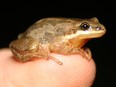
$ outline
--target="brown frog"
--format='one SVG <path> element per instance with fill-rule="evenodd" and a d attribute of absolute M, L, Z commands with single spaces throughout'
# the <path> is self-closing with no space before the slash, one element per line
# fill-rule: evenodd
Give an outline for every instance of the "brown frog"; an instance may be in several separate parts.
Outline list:
<path fill-rule="evenodd" d="M 98 38 L 104 35 L 106 31 L 105 27 L 100 23 L 96 17 L 95 17 L 88 19 L 70 18 L 45 18 L 38 21 L 31 26 L 23 33 L 19 35 L 17 40 L 12 41 L 10 44 L 10 48 L 16 59 L 22 62 L 25 62 L 34 58 L 40 58 L 51 59 L 58 63 L 59 64 L 63 64 L 62 62 L 55 58 L 51 56 L 50 57 L 50 53 L 55 53 L 67 55 L 78 54 L 82 55 L 84 57 L 89 60 L 91 59 L 91 52 L 89 49 L 89 48 L 84 49 L 83 46 L 87 42 L 93 38 Z"/>

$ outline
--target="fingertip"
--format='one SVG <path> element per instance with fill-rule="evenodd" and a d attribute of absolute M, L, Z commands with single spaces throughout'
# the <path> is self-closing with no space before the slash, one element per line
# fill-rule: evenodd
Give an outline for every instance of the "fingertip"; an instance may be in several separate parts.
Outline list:
<path fill-rule="evenodd" d="M 52 54 L 53 56 L 60 60 L 63 64 L 62 66 L 64 71 L 63 73 L 65 73 L 66 73 L 66 76 L 65 74 L 62 75 L 64 81 L 65 80 L 66 82 L 66 79 L 68 83 L 72 83 L 70 84 L 69 84 L 65 87 L 90 87 L 92 85 L 95 78 L 96 72 L 96 66 L 94 60 L 92 59 L 89 61 L 81 56 L 82 55 L 74 55 L 66 56 L 62 55 Z M 67 73 L 68 75 L 69 76 L 67 76 Z"/>
<path fill-rule="evenodd" d="M 55 54 L 51 54 L 52 56 L 56 58 L 64 64 L 61 65 L 50 59 L 51 60 L 39 59 L 33 62 L 29 62 L 22 65 L 24 67 L 23 65 L 27 65 L 28 69 L 27 71 L 30 70 L 30 72 L 35 73 L 30 75 L 32 75 L 32 78 L 34 74 L 39 80 L 37 80 L 39 84 L 43 86 L 43 85 L 43 83 L 47 83 L 45 84 L 44 85 L 44 86 L 51 87 L 90 87 L 92 84 L 95 78 L 96 72 L 96 68 L 94 60 L 92 59 L 89 61 L 81 56 L 82 55 L 69 55 L 71 56 L 63 55 Z M 11 51 L 9 50 L 11 49 L 1 49 L 0 52 L 0 56 L 3 58 L 0 58 L 1 64 L 3 63 L 3 59 L 5 61 L 11 60 L 15 60 L 14 59 L 10 57 L 13 56 Z M 42 78 L 39 78 L 40 76 Z M 37 77 L 38 75 L 39 77 Z M 36 75 L 37 73 L 37 76 Z"/>

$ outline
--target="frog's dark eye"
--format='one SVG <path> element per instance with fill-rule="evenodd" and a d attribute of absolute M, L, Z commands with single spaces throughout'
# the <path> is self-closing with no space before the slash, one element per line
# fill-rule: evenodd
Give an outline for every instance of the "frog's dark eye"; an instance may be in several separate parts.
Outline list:
<path fill-rule="evenodd" d="M 90 26 L 87 22 L 83 22 L 80 26 L 83 31 L 84 29 L 84 31 L 89 29 L 90 27 Z"/>

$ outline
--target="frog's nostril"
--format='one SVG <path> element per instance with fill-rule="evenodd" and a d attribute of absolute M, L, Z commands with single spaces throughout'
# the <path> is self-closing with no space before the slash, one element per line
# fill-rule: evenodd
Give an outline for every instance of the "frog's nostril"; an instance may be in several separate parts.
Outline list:
<path fill-rule="evenodd" d="M 99 25 L 98 27 L 97 25 L 96 30 L 101 30 L 102 29 Z"/>

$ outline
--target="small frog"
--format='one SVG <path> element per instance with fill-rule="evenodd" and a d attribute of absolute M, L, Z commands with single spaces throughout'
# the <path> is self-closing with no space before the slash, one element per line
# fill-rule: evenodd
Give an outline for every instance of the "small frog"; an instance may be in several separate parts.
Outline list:
<path fill-rule="evenodd" d="M 104 35 L 106 31 L 105 27 L 100 23 L 96 17 L 95 17 L 88 19 L 70 18 L 45 18 L 38 21 L 28 28 L 25 32 L 20 34 L 18 37 L 18 39 L 11 42 L 9 46 L 16 59 L 22 62 L 25 62 L 30 60 L 34 58 L 40 58 L 51 59 L 61 65 L 63 63 L 57 59 L 51 56 L 50 53 L 55 53 L 67 55 L 79 54 L 89 60 L 91 59 L 91 52 L 88 47 L 84 49 L 83 46 L 87 42 L 93 38 L 98 38 Z"/>

